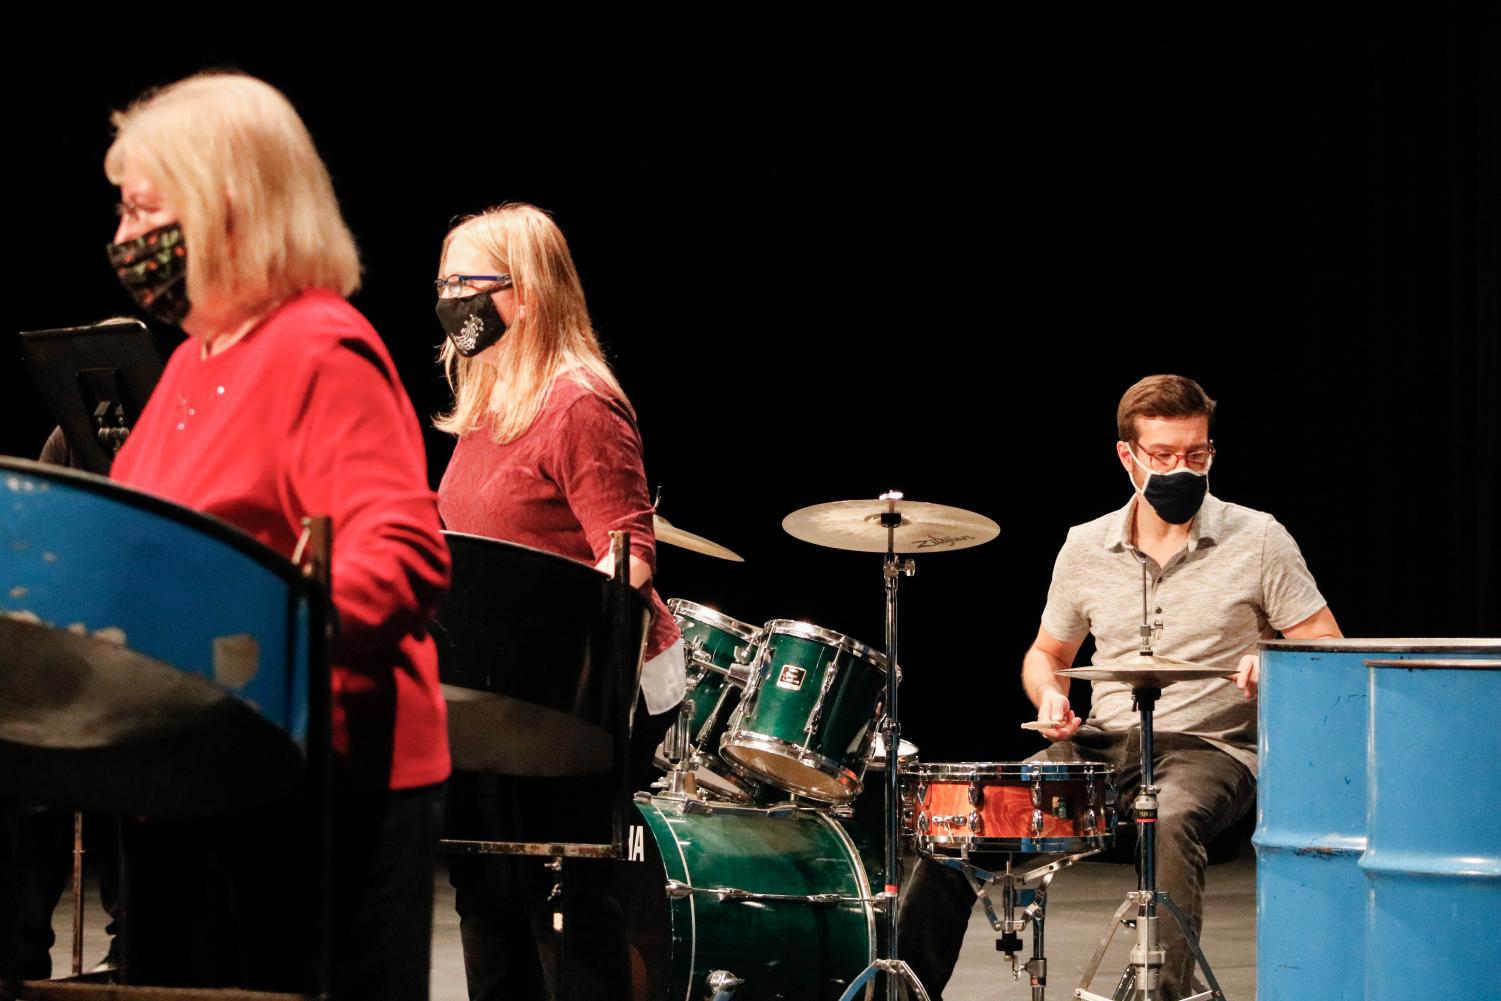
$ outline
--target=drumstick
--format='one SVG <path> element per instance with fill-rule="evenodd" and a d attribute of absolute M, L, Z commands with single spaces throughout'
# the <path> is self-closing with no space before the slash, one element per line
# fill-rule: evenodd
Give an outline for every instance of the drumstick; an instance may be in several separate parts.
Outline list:
<path fill-rule="evenodd" d="M 1045 723 L 1041 721 L 1034 720 L 1022 723 L 1021 728 L 1025 730 L 1039 731 L 1061 727 L 1066 723 L 1062 720 L 1056 720 L 1051 723 Z"/>

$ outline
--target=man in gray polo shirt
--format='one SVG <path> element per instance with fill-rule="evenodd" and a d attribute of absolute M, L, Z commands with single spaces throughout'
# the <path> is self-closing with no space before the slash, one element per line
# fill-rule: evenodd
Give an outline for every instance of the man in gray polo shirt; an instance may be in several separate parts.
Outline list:
<path fill-rule="evenodd" d="M 1154 653 L 1221 668 L 1236 678 L 1177 683 L 1164 689 L 1154 717 L 1154 777 L 1159 789 L 1157 882 L 1200 929 L 1207 843 L 1246 812 L 1253 800 L 1256 761 L 1255 696 L 1258 670 L 1256 642 L 1279 634 L 1296 640 L 1342 635 L 1289 533 L 1269 515 L 1220 500 L 1206 492 L 1214 451 L 1209 432 L 1215 404 L 1192 379 L 1166 375 L 1145 378 L 1128 389 L 1118 408 L 1117 456 L 1134 489 L 1125 507 L 1071 530 L 1059 554 L 1037 637 L 1023 659 L 1022 683 L 1052 744 L 1039 758 L 1104 762 L 1114 766 L 1124 812 L 1140 785 L 1138 720 L 1127 685 L 1096 681 L 1088 721 L 1074 714 L 1068 696 L 1070 679 L 1057 673 L 1071 666 L 1087 634 L 1095 637 L 1095 664 L 1128 659 L 1140 648 L 1144 581 L 1151 624 L 1161 628 L 1153 643 Z M 927 861 L 915 870 L 903 910 L 899 953 L 936 996 L 952 970 L 974 895 L 960 874 Z M 1167 957 L 1158 996 L 1173 1000 L 1191 994 L 1193 959 L 1174 921 L 1166 914 L 1158 924 Z"/>

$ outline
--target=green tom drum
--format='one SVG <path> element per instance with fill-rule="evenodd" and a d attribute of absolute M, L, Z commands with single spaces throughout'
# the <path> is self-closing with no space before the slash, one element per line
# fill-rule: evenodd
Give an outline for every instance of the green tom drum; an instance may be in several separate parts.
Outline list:
<path fill-rule="evenodd" d="M 687 697 L 693 705 L 689 734 L 693 748 L 713 754 L 715 750 L 709 741 L 716 743 L 730 715 L 738 704 L 750 673 L 748 665 L 756 653 L 759 630 L 708 607 L 678 597 L 667 602 L 683 636 L 688 688 Z"/>
<path fill-rule="evenodd" d="M 629 831 L 627 859 L 615 867 L 624 884 L 617 884 L 631 956 L 633 998 L 657 1001 L 694 1001 L 715 995 L 709 980 L 718 972 L 743 982 L 734 991 L 735 1001 L 835 1001 L 873 959 L 876 923 L 869 884 L 855 847 L 838 823 L 817 810 L 775 811 L 639 795 L 636 802 L 640 823 Z"/>
<path fill-rule="evenodd" d="M 738 770 L 729 768 L 718 756 L 719 741 L 741 700 L 758 643 L 759 629 L 701 604 L 675 597 L 667 602 L 683 636 L 687 676 L 686 702 L 689 710 L 689 743 L 697 785 L 708 797 L 729 802 L 748 803 L 758 800 L 760 783 Z M 655 753 L 655 765 L 665 770 L 669 765 L 664 743 Z"/>
<path fill-rule="evenodd" d="M 887 664 L 884 655 L 846 636 L 803 621 L 774 620 L 763 626 L 760 646 L 742 703 L 719 744 L 724 759 L 791 793 L 834 804 L 848 801 L 859 794 L 876 724 L 883 712 Z"/>

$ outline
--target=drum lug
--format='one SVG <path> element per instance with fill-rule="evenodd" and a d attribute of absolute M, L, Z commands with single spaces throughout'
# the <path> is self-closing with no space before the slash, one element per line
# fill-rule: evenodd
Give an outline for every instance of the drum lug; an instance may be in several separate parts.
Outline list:
<path fill-rule="evenodd" d="M 968 819 L 968 823 L 972 834 L 977 837 L 984 837 L 984 827 L 982 815 L 976 810 L 971 812 Z"/>
<path fill-rule="evenodd" d="M 968 787 L 968 798 L 972 806 L 979 807 L 983 805 L 985 801 L 985 794 L 984 787 L 980 784 L 972 781 Z"/>
<path fill-rule="evenodd" d="M 743 984 L 743 979 L 735 977 L 730 971 L 717 970 L 712 972 L 707 976 L 706 984 L 712 993 L 708 1001 L 730 1001 L 738 987 Z"/>
<path fill-rule="evenodd" d="M 1044 829 L 1044 814 L 1042 810 L 1038 809 L 1032 810 L 1031 827 L 1031 832 L 1033 837 L 1041 837 Z"/>
<path fill-rule="evenodd" d="M 808 743 L 816 732 L 821 720 L 825 701 L 839 673 L 838 654 L 829 664 L 821 685 L 818 697 L 810 713 L 809 718 L 804 728 L 807 739 L 804 744 L 805 750 Z"/>
<path fill-rule="evenodd" d="M 927 834 L 930 827 L 929 818 L 926 811 L 919 811 L 916 820 L 916 826 L 919 832 L 923 834 Z"/>

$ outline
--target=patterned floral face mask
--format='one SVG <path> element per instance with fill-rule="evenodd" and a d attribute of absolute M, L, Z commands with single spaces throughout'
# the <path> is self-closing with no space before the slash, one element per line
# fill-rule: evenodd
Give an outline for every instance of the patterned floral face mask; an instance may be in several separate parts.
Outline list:
<path fill-rule="evenodd" d="M 459 354 L 470 358 L 501 339 L 507 329 L 489 293 L 483 292 L 459 298 L 440 299 L 436 305 L 436 312 L 445 332 Z"/>
<path fill-rule="evenodd" d="M 111 243 L 106 248 L 110 263 L 121 282 L 142 309 L 159 322 L 175 325 L 180 324 L 190 310 L 186 282 L 186 250 L 180 224 L 174 222 L 122 243 Z"/>

